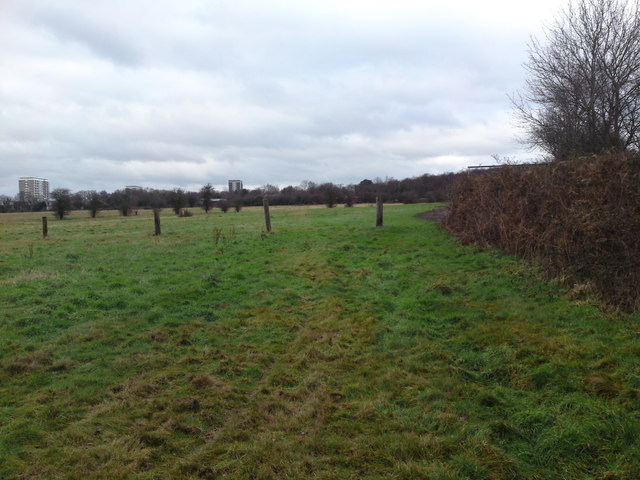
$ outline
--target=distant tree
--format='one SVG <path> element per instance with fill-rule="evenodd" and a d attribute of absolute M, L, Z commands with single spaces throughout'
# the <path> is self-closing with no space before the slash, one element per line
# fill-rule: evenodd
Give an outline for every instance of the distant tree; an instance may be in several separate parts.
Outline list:
<path fill-rule="evenodd" d="M 308 191 L 314 190 L 317 186 L 318 185 L 314 182 L 307 180 L 303 180 L 300 184 L 299 188 L 303 190 Z"/>
<path fill-rule="evenodd" d="M 417 194 L 413 191 L 403 191 L 398 195 L 397 199 L 401 202 L 405 204 L 409 204 L 416 203 L 417 201 Z"/>
<path fill-rule="evenodd" d="M 99 194 L 94 191 L 89 200 L 88 204 L 88 208 L 91 218 L 96 218 L 99 211 L 102 207 L 102 202 L 101 202 Z"/>
<path fill-rule="evenodd" d="M 114 195 L 109 193 L 104 190 L 101 191 L 97 193 L 97 194 L 105 209 L 106 208 L 115 208 L 112 204 L 112 196 Z"/>
<path fill-rule="evenodd" d="M 274 185 L 269 184 L 265 184 L 261 189 L 263 194 L 268 195 L 273 195 L 279 193 L 279 187 Z"/>
<path fill-rule="evenodd" d="M 199 192 L 187 191 L 186 193 L 185 191 L 186 202 L 189 208 L 192 208 L 197 207 L 200 202 L 200 197 Z"/>
<path fill-rule="evenodd" d="M 129 216 L 131 212 L 131 208 L 127 199 L 123 199 L 123 200 L 120 204 L 118 210 L 122 216 Z"/>
<path fill-rule="evenodd" d="M 15 196 L 13 206 L 14 211 L 19 212 L 24 212 L 31 211 L 33 202 L 32 196 L 27 194 L 24 192 L 20 192 Z"/>
<path fill-rule="evenodd" d="M 363 179 L 356 187 L 356 194 L 359 198 L 361 202 L 369 203 L 374 202 L 377 192 L 376 187 L 371 179 Z"/>
<path fill-rule="evenodd" d="M 150 207 L 155 210 L 161 211 L 165 204 L 165 198 L 162 192 L 158 190 L 150 190 L 147 194 L 147 202 Z"/>
<path fill-rule="evenodd" d="M 128 216 L 131 212 L 131 197 L 127 192 L 123 192 L 119 197 L 118 208 L 122 216 Z"/>
<path fill-rule="evenodd" d="M 132 207 L 131 189 L 125 189 L 121 190 L 117 190 L 110 194 L 106 194 L 104 191 L 98 194 L 100 199 L 104 205 L 117 210 L 122 216 L 126 216 L 130 215 Z"/>
<path fill-rule="evenodd" d="M 223 213 L 226 213 L 228 211 L 229 207 L 229 205 L 227 201 L 225 200 L 221 200 L 219 203 L 219 207 Z"/>
<path fill-rule="evenodd" d="M 35 212 L 39 212 L 47 210 L 47 203 L 44 201 L 36 201 L 38 202 L 34 202 L 32 206 L 32 211 Z"/>
<path fill-rule="evenodd" d="M 546 31 L 544 42 L 533 38 L 529 46 L 529 58 L 525 66 L 529 74 L 524 91 L 512 99 L 518 116 L 527 135 L 526 142 L 545 151 L 557 159 L 607 151 L 640 150 L 640 10 L 638 1 L 608 0 L 579 0 L 569 5 Z"/>
<path fill-rule="evenodd" d="M 212 202 L 214 194 L 214 190 L 211 184 L 207 184 L 201 188 L 200 192 L 200 196 L 202 200 L 202 207 L 207 214 L 212 207 Z"/>
<path fill-rule="evenodd" d="M 0 212 L 4 213 L 9 212 L 13 210 L 13 202 L 12 198 L 6 195 L 0 195 Z"/>
<path fill-rule="evenodd" d="M 186 203 L 186 199 L 185 192 L 181 188 L 177 188 L 172 191 L 169 196 L 169 203 L 172 209 L 176 215 L 180 215 L 180 214 Z"/>
<path fill-rule="evenodd" d="M 351 190 L 347 190 L 345 194 L 345 207 L 353 207 L 354 202 L 353 197 Z"/>
<path fill-rule="evenodd" d="M 242 208 L 243 204 L 243 201 L 240 199 L 235 199 L 234 202 L 234 208 L 236 212 L 240 212 Z"/>
<path fill-rule="evenodd" d="M 138 188 L 125 188 L 124 192 L 128 198 L 129 205 L 130 209 L 135 211 L 136 215 L 139 207 L 145 203 L 145 197 L 149 194 L 144 189 Z"/>
<path fill-rule="evenodd" d="M 61 220 L 68 215 L 71 209 L 71 195 L 69 189 L 58 188 L 51 192 L 51 197 L 53 200 L 53 209 L 55 216 Z"/>
<path fill-rule="evenodd" d="M 331 208 L 335 207 L 337 200 L 337 190 L 336 186 L 331 183 L 323 184 L 322 187 L 324 192 L 323 194 L 324 204 L 328 207 L 326 208 Z"/>
<path fill-rule="evenodd" d="M 72 208 L 76 210 L 80 210 L 84 209 L 85 205 L 85 200 L 81 192 L 77 192 L 71 195 L 71 204 Z"/>

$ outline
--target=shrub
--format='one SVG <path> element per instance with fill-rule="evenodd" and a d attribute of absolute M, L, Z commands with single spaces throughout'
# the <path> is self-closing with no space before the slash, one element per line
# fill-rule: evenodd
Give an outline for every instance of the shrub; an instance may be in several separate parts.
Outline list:
<path fill-rule="evenodd" d="M 485 173 L 460 175 L 451 192 L 450 214 L 445 227 L 464 242 L 496 246 L 510 253 L 540 262 L 549 273 L 565 277 L 577 283 L 589 285 L 612 302 L 626 309 L 639 308 L 640 301 L 640 227 L 640 156 L 628 154 L 616 154 L 529 166 L 505 165 Z"/>

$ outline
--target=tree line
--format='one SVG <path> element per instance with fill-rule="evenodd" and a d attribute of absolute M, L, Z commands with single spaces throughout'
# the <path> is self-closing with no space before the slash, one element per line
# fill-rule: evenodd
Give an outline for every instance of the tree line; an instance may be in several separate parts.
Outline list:
<path fill-rule="evenodd" d="M 366 178 L 357 184 L 342 185 L 331 183 L 317 183 L 306 180 L 297 186 L 289 186 L 282 188 L 270 184 L 254 189 L 244 189 L 238 192 L 217 191 L 212 185 L 208 184 L 196 191 L 187 190 L 180 188 L 169 190 L 146 188 L 126 188 L 111 192 L 84 190 L 72 192 L 67 189 L 54 189 L 51 194 L 51 202 L 39 202 L 0 196 L 0 212 L 42 211 L 52 208 L 59 217 L 64 217 L 70 210 L 85 210 L 92 216 L 96 216 L 99 211 L 105 209 L 118 210 L 122 216 L 135 215 L 139 209 L 159 209 L 170 208 L 178 215 L 185 215 L 188 209 L 201 208 L 207 212 L 216 207 L 225 212 L 230 209 L 240 210 L 244 206 L 262 206 L 263 198 L 268 195 L 270 205 L 325 205 L 330 208 L 342 203 L 348 206 L 358 203 L 374 203 L 377 196 L 382 196 L 385 201 L 408 203 L 445 201 L 450 187 L 457 174 L 447 173 L 437 175 L 425 174 L 421 176 L 399 180 L 391 178 L 370 180 Z"/>

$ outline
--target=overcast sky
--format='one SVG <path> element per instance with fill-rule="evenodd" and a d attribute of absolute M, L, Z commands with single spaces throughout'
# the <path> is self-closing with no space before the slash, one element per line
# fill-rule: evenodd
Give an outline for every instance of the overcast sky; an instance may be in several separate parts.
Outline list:
<path fill-rule="evenodd" d="M 348 184 L 378 177 L 400 178 L 459 170 L 471 164 L 492 164 L 491 155 L 514 156 L 521 162 L 533 156 L 516 142 L 518 131 L 512 118 L 508 95 L 523 85 L 528 36 L 541 34 L 542 24 L 550 22 L 566 2 L 558 0 L 517 1 L 305 0 L 91 0 L 0 0 L 0 194 L 15 195 L 20 175 L 49 178 L 52 188 L 114 190 L 129 185 L 159 188 L 199 188 L 205 183 L 224 186 L 228 179 L 242 179 L 247 186 L 300 184 L 303 180 Z"/>

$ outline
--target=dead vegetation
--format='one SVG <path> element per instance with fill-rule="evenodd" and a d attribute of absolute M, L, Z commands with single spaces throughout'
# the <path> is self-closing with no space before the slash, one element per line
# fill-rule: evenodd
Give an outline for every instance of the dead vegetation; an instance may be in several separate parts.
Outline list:
<path fill-rule="evenodd" d="M 3 367 L 8 373 L 15 374 L 37 371 L 52 366 L 54 363 L 53 357 L 50 351 L 46 350 L 41 350 L 28 353 L 28 354 L 8 358 L 3 363 Z"/>
<path fill-rule="evenodd" d="M 0 281 L 0 285 L 15 285 L 21 283 L 31 282 L 35 282 L 55 279 L 58 277 L 56 273 L 42 272 L 29 269 L 28 270 L 24 270 L 13 276 L 4 280 Z"/>
<path fill-rule="evenodd" d="M 567 281 L 583 294 L 597 293 L 616 305 L 626 309 L 637 309 L 640 304 L 640 202 L 640 157 L 629 154 L 599 156 L 527 167 L 508 165 L 479 174 L 468 174 L 460 176 L 452 191 L 449 217 L 446 221 L 446 228 L 466 243 L 496 246 L 508 252 L 540 263 L 551 274 Z"/>

